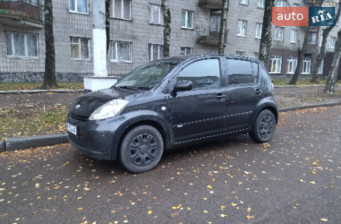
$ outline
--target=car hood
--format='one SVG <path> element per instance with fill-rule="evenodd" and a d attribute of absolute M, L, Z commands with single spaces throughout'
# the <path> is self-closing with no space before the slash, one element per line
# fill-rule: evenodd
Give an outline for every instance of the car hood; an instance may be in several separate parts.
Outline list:
<path fill-rule="evenodd" d="M 106 89 L 98 91 L 85 94 L 77 98 L 72 104 L 70 108 L 69 113 L 74 116 L 85 119 L 89 118 L 92 113 L 98 108 L 108 102 L 115 99 L 124 99 L 128 96 L 136 94 L 136 92 L 117 89 L 113 89 Z"/>

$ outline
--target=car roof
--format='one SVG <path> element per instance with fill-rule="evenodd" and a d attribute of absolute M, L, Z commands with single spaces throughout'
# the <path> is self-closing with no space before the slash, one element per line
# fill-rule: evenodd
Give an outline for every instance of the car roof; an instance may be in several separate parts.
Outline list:
<path fill-rule="evenodd" d="M 175 59 L 181 60 L 185 61 L 198 59 L 205 58 L 223 57 L 224 57 L 227 59 L 243 60 L 252 62 L 259 63 L 259 60 L 255 59 L 256 58 L 251 58 L 242 56 L 228 55 L 227 55 L 209 54 L 205 54 L 201 55 L 197 55 L 183 56 L 178 56 L 161 59 L 159 60 Z"/>

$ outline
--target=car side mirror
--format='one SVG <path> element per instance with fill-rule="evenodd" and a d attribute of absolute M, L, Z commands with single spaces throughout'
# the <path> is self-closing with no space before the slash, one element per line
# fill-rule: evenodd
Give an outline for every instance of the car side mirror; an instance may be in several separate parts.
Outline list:
<path fill-rule="evenodd" d="M 187 91 L 192 90 L 192 81 L 186 80 L 180 80 L 182 81 L 177 81 L 174 86 L 172 93 L 173 96 L 176 96 L 176 93 L 180 91 Z"/>

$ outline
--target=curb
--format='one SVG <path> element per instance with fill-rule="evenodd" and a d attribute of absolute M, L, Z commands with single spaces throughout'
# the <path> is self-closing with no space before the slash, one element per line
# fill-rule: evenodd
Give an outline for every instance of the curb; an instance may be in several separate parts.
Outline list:
<path fill-rule="evenodd" d="M 67 89 L 57 89 L 59 90 L 53 89 L 47 89 L 45 90 L 16 90 L 0 91 L 1 96 L 2 95 L 19 94 L 29 94 L 46 93 L 52 92 L 55 93 L 76 93 L 87 92 L 83 89 L 77 89 L 73 90 Z"/>
<path fill-rule="evenodd" d="M 65 143 L 69 143 L 68 142 L 67 134 L 57 134 L 53 135 L 44 135 L 29 137 L 13 138 L 9 138 L 0 140 L 0 152 L 17 150 L 38 147 L 53 145 Z M 341 105 L 341 102 L 337 102 L 333 103 L 313 104 L 310 105 L 290 107 L 279 109 L 279 112 L 285 112 L 306 109 L 310 108 L 325 107 L 329 107 Z"/>
<path fill-rule="evenodd" d="M 28 137 L 14 138 L 8 138 L 4 140 L 6 141 L 0 141 L 0 152 L 3 151 L 11 151 L 30 148 L 35 147 L 39 147 L 53 145 L 64 143 L 68 143 L 67 134 L 56 134 L 54 135 L 44 135 Z"/>

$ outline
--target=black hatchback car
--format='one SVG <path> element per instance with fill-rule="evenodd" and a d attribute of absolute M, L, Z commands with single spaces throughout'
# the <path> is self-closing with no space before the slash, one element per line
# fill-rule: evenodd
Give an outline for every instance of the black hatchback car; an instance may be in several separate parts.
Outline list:
<path fill-rule="evenodd" d="M 135 173 L 145 172 L 155 167 L 159 162 L 164 150 L 227 136 L 246 133 L 255 141 L 261 143 L 271 140 L 278 120 L 278 108 L 274 98 L 274 91 L 272 82 L 264 66 L 256 60 L 224 56 L 203 55 L 183 58 L 171 58 L 150 62 L 135 69 L 125 76 L 111 88 L 82 95 L 71 105 L 66 122 L 69 140 L 74 146 L 87 155 L 98 159 L 111 160 L 119 160 L 126 169 Z"/>

